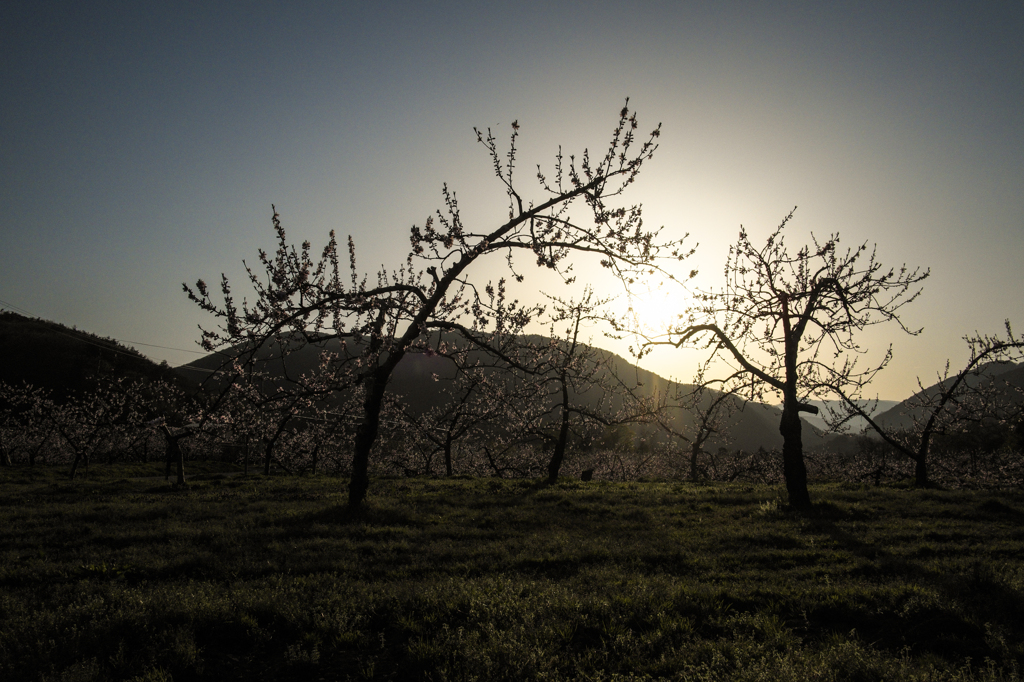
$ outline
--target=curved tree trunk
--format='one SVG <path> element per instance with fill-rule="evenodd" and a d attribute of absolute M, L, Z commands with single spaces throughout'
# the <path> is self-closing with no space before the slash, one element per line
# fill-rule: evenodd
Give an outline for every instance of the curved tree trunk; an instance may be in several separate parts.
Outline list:
<path fill-rule="evenodd" d="M 783 390 L 784 405 L 780 428 L 780 432 L 783 437 L 783 457 L 784 473 L 790 506 L 795 509 L 807 509 L 812 506 L 807 487 L 807 477 L 802 448 L 802 428 L 799 414 L 801 405 L 798 399 L 797 387 L 798 383 L 797 361 L 802 325 L 798 323 L 796 330 L 791 326 L 787 295 L 783 294 L 780 298 L 782 313 L 781 319 L 785 336 L 785 382 Z"/>
<path fill-rule="evenodd" d="M 279 425 L 273 436 L 269 439 L 265 439 L 265 450 L 264 475 L 269 476 L 277 441 L 284 432 L 291 417 L 289 414 Z"/>
<path fill-rule="evenodd" d="M 54 428 L 52 426 L 51 428 L 40 442 L 32 451 L 29 456 L 29 467 L 35 467 L 36 459 L 45 444 L 49 439 L 53 432 Z"/>

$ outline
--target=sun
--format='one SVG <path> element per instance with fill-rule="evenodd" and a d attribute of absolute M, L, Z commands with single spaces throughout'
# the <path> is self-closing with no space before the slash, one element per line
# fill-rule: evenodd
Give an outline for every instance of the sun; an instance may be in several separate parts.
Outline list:
<path fill-rule="evenodd" d="M 665 287 L 653 287 L 637 292 L 631 292 L 627 314 L 628 321 L 636 331 L 649 335 L 663 334 L 676 326 L 684 312 L 687 304 L 686 298 L 681 288 L 670 289 Z"/>

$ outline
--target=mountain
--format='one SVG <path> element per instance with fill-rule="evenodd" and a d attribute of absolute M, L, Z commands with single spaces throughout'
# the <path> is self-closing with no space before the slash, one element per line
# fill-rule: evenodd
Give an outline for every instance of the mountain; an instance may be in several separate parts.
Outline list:
<path fill-rule="evenodd" d="M 100 378 L 122 378 L 130 380 L 150 380 L 165 379 L 179 383 L 183 381 L 166 363 L 159 366 L 134 349 L 123 345 L 112 339 L 105 338 L 53 322 L 24 316 L 3 310 L 0 314 L 0 381 L 17 386 L 23 382 L 49 390 L 55 399 L 60 400 L 95 388 Z"/>
<path fill-rule="evenodd" d="M 815 415 L 807 413 L 801 413 L 801 419 L 806 423 L 823 432 L 828 430 L 828 425 L 825 417 L 834 412 L 839 412 L 843 401 L 835 400 L 810 400 L 809 403 L 819 408 L 819 414 Z M 870 416 L 874 417 L 888 411 L 900 404 L 900 401 L 884 400 L 878 400 L 875 408 L 871 411 Z M 847 424 L 847 433 L 858 434 L 868 427 L 867 421 L 860 417 L 853 417 Z"/>
<path fill-rule="evenodd" d="M 995 391 L 1000 399 L 1012 404 L 1021 402 L 1024 389 L 1024 363 L 1017 364 L 1010 362 L 993 362 L 981 366 L 976 374 L 969 375 L 964 379 L 967 385 L 973 387 L 990 387 Z M 936 396 L 954 380 L 950 377 L 944 381 L 935 383 L 918 392 L 913 396 L 879 415 L 875 420 L 881 427 L 898 429 L 913 427 L 915 417 L 922 418 L 927 410 L 913 405 L 923 397 Z"/>
<path fill-rule="evenodd" d="M 413 412 L 423 412 L 444 399 L 445 380 L 453 376 L 452 364 L 444 357 L 419 353 L 409 353 L 402 359 L 391 378 L 388 389 L 401 398 Z M 753 451 L 761 447 L 768 449 L 782 449 L 782 437 L 778 430 L 782 410 L 771 406 L 747 402 L 737 398 L 737 409 L 728 430 L 727 440 L 713 439 L 706 446 L 712 450 L 721 447 Z M 320 352 L 327 351 L 339 352 L 341 341 L 331 340 L 322 346 L 308 345 L 293 352 L 282 362 L 279 349 L 270 347 L 258 354 L 258 367 L 269 374 L 273 381 L 284 381 L 285 375 L 294 377 L 314 369 L 319 363 Z M 605 372 L 615 374 L 642 397 L 665 394 L 677 387 L 674 383 L 617 355 L 609 353 Z M 216 373 L 238 349 L 208 355 L 177 368 L 178 372 L 195 381 L 216 381 Z M 803 432 L 804 445 L 808 450 L 823 447 L 827 440 L 820 428 L 809 425 Z M 670 438 L 655 425 L 633 425 L 631 429 L 635 435 L 659 442 L 665 442 Z M 670 425 L 678 431 L 694 425 L 693 415 L 674 410 Z M 536 343 L 548 343 L 546 337 L 526 337 Z"/>

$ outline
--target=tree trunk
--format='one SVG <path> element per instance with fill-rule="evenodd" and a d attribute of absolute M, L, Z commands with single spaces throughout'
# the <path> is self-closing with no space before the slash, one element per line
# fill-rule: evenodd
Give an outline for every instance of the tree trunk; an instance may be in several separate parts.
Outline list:
<path fill-rule="evenodd" d="M 181 486 L 185 486 L 184 465 L 183 452 L 178 441 L 180 439 L 174 439 L 172 447 L 175 452 L 177 463 L 177 485 Z"/>
<path fill-rule="evenodd" d="M 74 480 L 76 476 L 78 468 L 83 456 L 82 451 L 76 448 L 76 454 L 69 476 L 69 480 Z"/>
<path fill-rule="evenodd" d="M 172 461 L 176 461 L 177 467 L 177 485 L 181 486 L 185 486 L 183 453 L 178 441 L 183 437 L 183 435 L 175 436 L 171 434 L 170 430 L 165 424 L 162 428 L 167 444 L 167 457 L 165 471 L 165 477 L 169 477 L 171 471 Z"/>
<path fill-rule="evenodd" d="M 790 507 L 796 509 L 808 509 L 812 506 L 807 488 L 807 477 L 802 448 L 801 423 L 799 416 L 800 406 L 797 393 L 798 378 L 797 365 L 801 327 L 794 331 L 791 325 L 787 294 L 781 294 L 780 299 L 785 342 L 785 382 L 783 392 L 784 403 L 780 427 L 780 432 L 783 437 L 783 458 L 784 472 Z"/>
<path fill-rule="evenodd" d="M 365 499 L 369 485 L 368 468 L 369 456 L 378 434 L 382 402 L 389 372 L 380 377 L 381 371 L 379 370 L 365 381 L 366 393 L 364 404 L 364 420 L 358 428 L 355 439 L 352 471 L 349 489 L 349 507 L 356 510 Z"/>
<path fill-rule="evenodd" d="M 569 426 L 568 391 L 564 375 L 562 378 L 562 395 L 563 399 L 561 415 L 561 422 L 559 434 L 548 468 L 548 476 L 547 483 L 552 484 L 557 482 L 558 477 L 564 458 L 568 436 Z"/>
<path fill-rule="evenodd" d="M 807 475 L 802 452 L 801 422 L 799 416 L 798 406 L 796 398 L 787 396 L 784 405 L 783 413 L 780 425 L 780 432 L 784 439 L 783 448 L 783 457 L 784 473 L 790 507 L 797 509 L 807 509 L 812 506 L 807 487 Z"/>
<path fill-rule="evenodd" d="M 52 426 L 51 428 L 40 442 L 32 451 L 29 456 L 29 467 L 35 467 L 36 459 L 46 442 L 48 441 L 54 430 Z"/>
<path fill-rule="evenodd" d="M 695 441 L 691 445 L 689 468 L 690 469 L 689 476 L 691 482 L 695 482 L 698 480 L 697 465 L 698 457 L 702 449 L 700 443 Z"/>
<path fill-rule="evenodd" d="M 913 472 L 913 484 L 919 487 L 928 487 L 928 451 L 931 450 L 932 436 L 931 432 L 927 431 L 921 435 L 921 445 L 918 449 L 918 457 L 913 458 L 914 463 Z"/>
<path fill-rule="evenodd" d="M 915 460 L 915 487 L 926 487 L 929 485 L 929 481 L 927 465 L 927 460 L 924 456 Z"/>
<path fill-rule="evenodd" d="M 290 414 L 281 422 L 272 437 L 265 441 L 266 446 L 264 470 L 264 475 L 269 476 L 277 441 L 284 432 L 291 418 Z"/>
<path fill-rule="evenodd" d="M 453 475 L 452 448 L 452 440 L 449 433 L 449 435 L 444 444 L 444 455 L 446 472 L 446 476 L 450 479 Z"/>

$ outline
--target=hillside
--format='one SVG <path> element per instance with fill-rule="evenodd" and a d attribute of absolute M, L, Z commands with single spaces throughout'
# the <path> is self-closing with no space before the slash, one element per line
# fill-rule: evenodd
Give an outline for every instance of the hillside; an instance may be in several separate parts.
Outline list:
<path fill-rule="evenodd" d="M 131 380 L 150 380 L 165 379 L 177 382 L 183 381 L 169 366 L 156 364 L 134 349 L 105 338 L 53 322 L 4 311 L 0 313 L 0 381 L 14 385 L 27 384 L 48 389 L 57 400 L 95 388 L 99 378 L 123 378 Z"/>
<path fill-rule="evenodd" d="M 93 389 L 100 378 L 122 378 L 130 380 L 166 380 L 192 387 L 213 380 L 227 358 L 228 353 L 212 353 L 175 369 L 154 363 L 136 350 L 109 339 L 53 322 L 27 317 L 10 312 L 0 312 L 0 381 L 16 385 L 23 382 L 48 389 L 58 400 Z M 447 359 L 435 355 L 409 354 L 402 360 L 388 387 L 415 412 L 425 411 L 442 400 L 447 381 L 453 376 L 452 366 Z M 780 409 L 771 406 L 740 402 L 725 440 L 712 440 L 707 447 L 713 450 L 721 446 L 749 451 L 781 448 L 782 438 L 778 431 Z M 613 373 L 642 397 L 674 391 L 676 385 L 663 377 L 634 365 L 618 355 L 610 354 L 606 372 Z M 323 347 L 309 346 L 288 356 L 287 366 L 282 362 L 273 348 L 262 354 L 262 368 L 279 381 L 310 371 L 319 364 L 319 354 L 324 350 L 338 350 L 336 341 Z M 820 447 L 826 442 L 819 425 L 805 419 L 804 443 L 808 451 Z M 634 434 L 659 442 L 666 442 L 669 438 L 655 426 L 632 426 Z M 677 430 L 685 430 L 693 424 L 691 415 L 676 410 L 669 423 Z"/>
<path fill-rule="evenodd" d="M 413 412 L 423 412 L 444 399 L 443 394 L 447 381 L 454 375 L 450 360 L 436 355 L 410 353 L 402 359 L 389 384 L 389 390 L 402 398 Z M 782 438 L 778 428 L 782 412 L 776 407 L 736 400 L 740 403 L 725 440 L 712 440 L 707 447 L 712 450 L 721 446 L 753 452 L 760 447 L 770 450 L 782 448 Z M 282 362 L 278 349 L 269 348 L 260 354 L 259 368 L 279 382 L 286 376 L 296 377 L 312 370 L 318 365 L 320 353 L 326 351 L 339 352 L 341 342 L 333 340 L 322 345 L 309 345 L 288 355 L 287 362 Z M 614 374 L 641 397 L 648 397 L 673 391 L 674 383 L 615 354 L 609 354 L 609 363 L 605 372 Z M 194 381 L 216 382 L 216 372 L 229 361 L 231 350 L 205 356 L 177 368 L 178 372 Z M 820 429 L 804 422 L 803 445 L 809 450 L 821 447 L 827 442 Z M 631 430 L 636 434 L 660 443 L 669 439 L 658 427 L 634 425 Z M 684 430 L 693 425 L 693 415 L 676 410 L 671 417 L 671 426 L 677 430 Z M 547 341 L 539 337 L 533 337 L 532 341 Z"/>
<path fill-rule="evenodd" d="M 838 411 L 842 404 L 840 400 L 810 400 L 809 403 L 819 408 L 819 414 L 815 415 L 804 413 L 800 416 L 806 423 L 821 431 L 825 431 L 829 428 L 826 419 L 827 414 L 834 410 Z M 860 417 L 854 417 L 847 424 L 846 432 L 855 434 L 863 431 L 868 425 L 867 421 Z M 872 416 L 881 414 L 899 405 L 901 401 L 879 400 Z"/>
<path fill-rule="evenodd" d="M 991 387 L 1001 399 L 1011 403 L 1021 402 L 1024 388 L 1024 363 L 1016 364 L 1008 363 L 990 363 L 981 367 L 977 375 L 969 375 L 965 380 L 968 385 L 974 387 Z M 920 418 L 924 416 L 925 410 L 913 406 L 924 396 L 937 396 L 943 386 L 953 380 L 948 378 L 945 382 L 936 382 L 913 396 L 879 415 L 875 421 L 884 428 L 912 428 L 915 417 Z"/>

